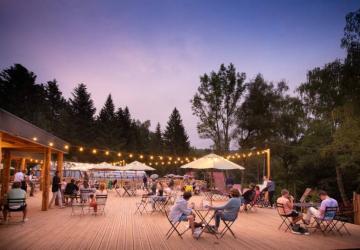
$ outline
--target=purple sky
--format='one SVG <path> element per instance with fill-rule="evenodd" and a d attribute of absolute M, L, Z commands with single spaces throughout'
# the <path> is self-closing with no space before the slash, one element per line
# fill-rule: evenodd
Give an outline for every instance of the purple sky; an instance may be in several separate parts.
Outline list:
<path fill-rule="evenodd" d="M 37 74 L 39 83 L 56 78 L 65 96 L 69 97 L 76 84 L 82 82 L 86 84 L 99 110 L 110 92 L 117 107 L 128 105 L 133 116 L 143 121 L 150 119 L 154 128 L 158 120 L 164 128 L 172 109 L 176 106 L 180 111 L 192 145 L 198 147 L 208 147 L 211 143 L 198 137 L 196 129 L 197 118 L 192 115 L 190 101 L 199 84 L 199 75 L 218 68 L 221 63 L 234 63 L 238 70 L 247 73 L 248 79 L 254 77 L 259 71 L 268 80 L 275 82 L 284 79 L 288 82 L 292 90 L 305 79 L 307 70 L 335 59 L 344 57 L 344 52 L 339 46 L 347 13 L 360 7 L 359 1 L 222 1 L 196 0 L 178 1 L 172 0 L 124 1 L 33 1 L 1 0 L 0 5 L 0 29 L 1 35 L 0 58 L 0 69 L 8 67 L 14 63 L 20 63 Z"/>

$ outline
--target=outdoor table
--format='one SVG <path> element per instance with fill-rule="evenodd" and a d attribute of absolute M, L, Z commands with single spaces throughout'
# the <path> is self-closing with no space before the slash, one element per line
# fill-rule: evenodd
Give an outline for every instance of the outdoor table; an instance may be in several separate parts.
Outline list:
<path fill-rule="evenodd" d="M 207 228 L 209 232 L 212 230 L 210 223 L 214 218 L 215 216 L 215 211 L 208 208 L 202 207 L 194 207 L 193 210 L 198 217 L 200 218 L 201 222 L 204 226 L 201 230 L 201 231 L 197 239 L 199 239 L 202 234 Z M 214 236 L 216 237 L 215 233 Z M 209 213 L 212 212 L 214 213 Z M 208 215 L 211 214 L 210 216 Z"/>
<path fill-rule="evenodd" d="M 294 203 L 293 205 L 296 207 L 298 207 L 302 209 L 304 208 L 308 209 L 307 208 L 313 207 L 317 208 L 320 207 L 320 203 L 314 203 L 302 202 L 304 203 L 298 202 L 300 203 Z"/>

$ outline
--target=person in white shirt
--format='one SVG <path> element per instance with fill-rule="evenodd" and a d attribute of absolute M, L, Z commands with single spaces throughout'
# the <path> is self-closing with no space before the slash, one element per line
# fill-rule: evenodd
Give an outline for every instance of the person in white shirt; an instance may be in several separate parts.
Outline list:
<path fill-rule="evenodd" d="M 192 196 L 191 192 L 184 192 L 182 197 L 179 198 L 171 209 L 169 215 L 170 220 L 174 223 L 178 222 L 179 221 L 189 221 L 189 225 L 194 236 L 195 237 L 194 233 L 195 231 L 195 217 L 193 213 L 192 212 L 192 208 L 188 207 L 188 201 L 191 197 Z M 193 203 L 192 206 L 193 208 Z"/>
<path fill-rule="evenodd" d="M 14 182 L 18 182 L 20 183 L 25 180 L 25 176 L 23 172 L 19 170 L 16 174 L 15 172 L 14 178 Z"/>
<path fill-rule="evenodd" d="M 36 177 L 33 170 L 32 169 L 29 176 L 30 190 L 30 196 L 34 196 L 35 185 Z"/>

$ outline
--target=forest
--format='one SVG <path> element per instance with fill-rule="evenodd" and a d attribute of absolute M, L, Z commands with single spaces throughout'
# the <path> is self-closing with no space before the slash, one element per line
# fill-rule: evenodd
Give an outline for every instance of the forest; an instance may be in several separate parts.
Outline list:
<path fill-rule="evenodd" d="M 197 129 L 200 137 L 210 139 L 213 144 L 210 149 L 197 149 L 191 146 L 187 133 L 178 110 L 175 106 L 166 125 L 157 123 L 155 132 L 150 130 L 151 121 L 140 121 L 131 115 L 131 107 L 115 107 L 113 98 L 119 98 L 110 93 L 102 108 L 98 112 L 85 83 L 79 83 L 74 89 L 70 98 L 65 98 L 56 79 L 42 83 L 37 81 L 37 75 L 26 66 L 14 63 L 0 72 L 0 107 L 28 121 L 69 142 L 72 146 L 66 159 L 74 161 L 117 161 L 117 155 L 92 154 L 88 151 L 79 153 L 78 146 L 129 153 L 136 153 L 148 155 L 200 156 L 208 152 L 215 152 L 222 155 L 232 152 L 246 152 L 256 149 L 270 148 L 272 155 L 272 176 L 279 188 L 285 187 L 300 195 L 306 187 L 326 189 L 331 195 L 347 204 L 355 190 L 360 191 L 360 31 L 360 9 L 347 15 L 343 38 L 338 42 L 346 54 L 345 58 L 336 58 L 332 61 L 307 71 L 306 82 L 298 83 L 295 93 L 290 93 L 288 83 L 284 81 L 276 83 L 266 80 L 261 73 L 250 79 L 232 64 L 220 64 L 219 68 L 204 74 L 193 82 L 199 85 L 196 92 L 191 98 L 191 111 L 198 119 Z M 265 160 L 261 157 L 237 160 L 247 168 L 243 176 L 236 172 L 236 179 L 246 183 L 260 181 Z M 159 166 L 158 171 L 163 174 L 173 171 L 181 165 Z"/>

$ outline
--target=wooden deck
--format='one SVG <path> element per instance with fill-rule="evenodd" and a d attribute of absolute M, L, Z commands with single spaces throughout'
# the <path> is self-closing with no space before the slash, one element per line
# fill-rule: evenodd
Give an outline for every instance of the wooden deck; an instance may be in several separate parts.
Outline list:
<path fill-rule="evenodd" d="M 235 239 L 229 234 L 225 235 L 223 239 L 217 240 L 213 235 L 205 234 L 198 240 L 193 239 L 190 232 L 187 232 L 182 240 L 174 234 L 169 240 L 165 240 L 165 233 L 169 229 L 169 225 L 165 217 L 160 214 L 135 215 L 135 202 L 140 198 L 118 197 L 114 191 L 109 193 L 109 197 L 105 216 L 95 216 L 91 215 L 81 216 L 71 216 L 71 208 L 62 209 L 54 208 L 46 212 L 40 211 L 41 203 L 41 192 L 36 193 L 35 197 L 28 198 L 29 221 L 24 224 L 11 223 L 7 225 L 0 225 L 0 249 L 241 249 L 331 249 L 360 248 L 360 226 L 347 225 L 352 234 L 351 236 L 329 235 L 325 237 L 318 233 L 308 236 L 296 235 L 277 230 L 280 221 L 274 209 L 259 209 L 255 212 L 241 213 L 233 229 L 239 239 Z M 11 222 L 20 219 L 14 213 Z M 193 201 L 199 202 L 199 198 L 194 196 Z"/>

